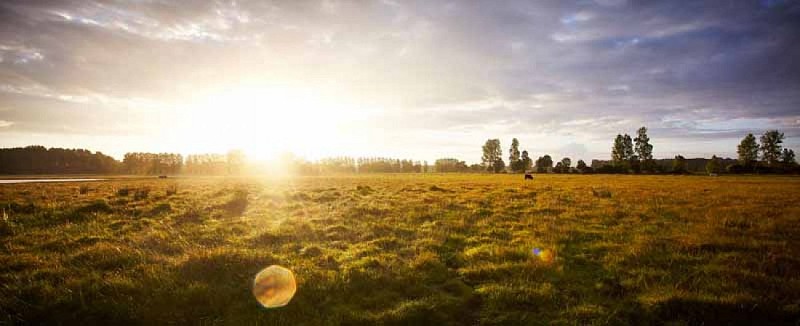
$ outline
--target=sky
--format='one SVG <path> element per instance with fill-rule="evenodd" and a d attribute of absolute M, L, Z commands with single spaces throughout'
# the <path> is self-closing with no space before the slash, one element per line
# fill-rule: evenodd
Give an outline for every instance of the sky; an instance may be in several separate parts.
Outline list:
<path fill-rule="evenodd" d="M 771 128 L 786 133 L 785 147 L 800 148 L 800 0 L 721 1 L 543 0 L 473 1 L 388 0 L 178 1 L 7 0 L 0 2 L 0 148 L 36 144 L 48 147 L 87 148 L 120 158 L 128 151 L 195 153 L 242 149 L 252 158 L 267 159 L 288 151 L 310 159 L 339 155 L 411 158 L 430 161 L 451 156 L 473 163 L 480 160 L 482 144 L 489 138 L 499 138 L 506 155 L 513 136 L 533 158 L 546 154 L 578 160 L 608 159 L 614 136 L 647 126 L 656 158 L 734 156 L 737 143 L 748 133 L 760 134 Z"/>

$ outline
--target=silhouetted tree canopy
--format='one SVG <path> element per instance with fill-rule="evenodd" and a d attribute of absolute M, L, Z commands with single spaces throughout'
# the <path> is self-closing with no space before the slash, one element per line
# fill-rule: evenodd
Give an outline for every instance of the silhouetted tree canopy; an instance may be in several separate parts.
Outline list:
<path fill-rule="evenodd" d="M 759 147 L 754 136 L 750 133 L 742 139 L 740 143 L 737 148 L 738 159 L 740 164 L 745 167 L 754 167 L 758 160 Z"/>
<path fill-rule="evenodd" d="M 119 171 L 121 165 L 115 159 L 100 152 L 93 153 L 84 149 L 73 149 L 53 148 L 47 149 L 42 146 L 29 146 L 21 148 L 8 148 L 0 149 L 0 174 L 100 174 L 115 173 Z"/>
<path fill-rule="evenodd" d="M 761 142 L 760 149 L 762 154 L 762 158 L 764 162 L 769 166 L 774 166 L 778 163 L 781 156 L 782 148 L 781 144 L 783 144 L 784 134 L 776 130 L 768 130 L 761 136 L 760 141 Z"/>
<path fill-rule="evenodd" d="M 505 164 L 502 160 L 502 151 L 499 139 L 488 139 L 482 148 L 483 154 L 481 160 L 483 164 L 487 171 L 492 171 L 496 173 L 500 172 L 505 168 Z M 502 163 L 503 168 L 498 170 L 498 166 Z"/>
<path fill-rule="evenodd" d="M 546 155 L 539 157 L 536 161 L 536 166 L 537 172 L 543 173 L 546 172 L 553 167 L 553 161 L 550 155 Z"/>

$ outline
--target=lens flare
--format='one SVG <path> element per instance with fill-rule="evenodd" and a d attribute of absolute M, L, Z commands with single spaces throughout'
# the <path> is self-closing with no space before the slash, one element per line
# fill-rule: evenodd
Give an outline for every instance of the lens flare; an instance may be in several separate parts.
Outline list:
<path fill-rule="evenodd" d="M 555 259 L 555 253 L 553 250 L 547 249 L 534 248 L 532 251 L 533 255 L 537 257 L 543 262 L 548 264 L 552 263 Z"/>
<path fill-rule="evenodd" d="M 296 282 L 292 271 L 284 267 L 276 265 L 272 265 L 262 270 L 255 276 L 253 286 L 253 294 L 257 301 L 263 306 L 267 308 L 275 308 L 282 307 L 288 304 L 293 297 L 296 291 Z"/>

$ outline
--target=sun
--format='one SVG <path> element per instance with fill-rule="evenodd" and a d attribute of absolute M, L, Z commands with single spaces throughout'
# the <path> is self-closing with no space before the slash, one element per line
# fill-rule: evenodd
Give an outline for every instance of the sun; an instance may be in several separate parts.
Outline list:
<path fill-rule="evenodd" d="M 180 132 L 180 146 L 189 149 L 193 152 L 222 152 L 232 149 L 242 149 L 249 156 L 258 159 L 271 159 L 287 152 L 304 153 L 310 148 L 321 146 L 336 146 L 336 141 L 342 134 L 343 125 L 351 115 L 352 111 L 344 107 L 334 98 L 313 89 L 270 85 L 272 86 L 242 86 L 211 93 L 189 102 L 182 111 L 181 118 L 183 125 Z"/>

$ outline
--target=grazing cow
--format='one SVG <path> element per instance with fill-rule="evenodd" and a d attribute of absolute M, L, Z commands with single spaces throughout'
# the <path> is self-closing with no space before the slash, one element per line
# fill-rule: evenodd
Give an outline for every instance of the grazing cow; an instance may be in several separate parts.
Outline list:
<path fill-rule="evenodd" d="M 162 179 L 166 179 L 169 178 L 165 175 L 161 175 L 157 178 Z"/>
<path fill-rule="evenodd" d="M 524 180 L 533 180 L 533 175 L 529 173 L 526 173 L 524 178 L 526 179 Z"/>

